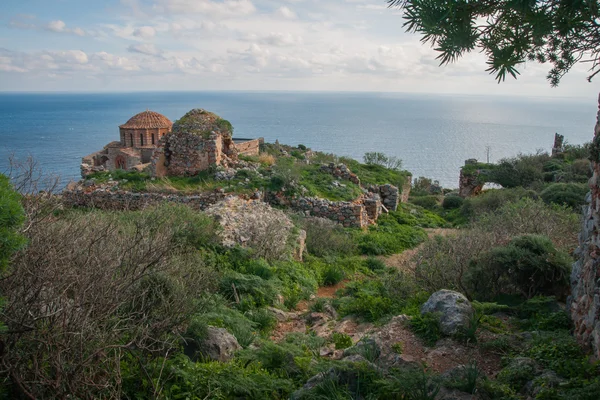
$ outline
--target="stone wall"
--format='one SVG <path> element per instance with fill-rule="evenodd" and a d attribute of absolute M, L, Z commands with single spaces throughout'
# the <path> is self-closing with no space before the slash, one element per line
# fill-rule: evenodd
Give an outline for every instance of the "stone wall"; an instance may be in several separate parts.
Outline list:
<path fill-rule="evenodd" d="M 141 210 L 150 206 L 157 205 L 167 202 L 178 203 L 187 205 L 196 210 L 204 210 L 210 206 L 222 200 L 227 196 L 226 193 L 218 191 L 193 195 L 162 194 L 158 193 L 137 193 L 126 191 L 119 191 L 109 185 L 94 186 L 86 187 L 79 185 L 71 185 L 62 193 L 62 200 L 64 205 L 70 207 L 90 207 L 107 210 Z"/>
<path fill-rule="evenodd" d="M 381 202 L 385 208 L 389 211 L 396 211 L 399 203 L 401 201 L 401 197 L 399 188 L 390 184 L 383 185 L 372 185 L 368 187 L 368 191 L 372 193 L 377 194 L 380 198 Z M 408 195 L 410 192 L 410 179 L 409 182 L 407 192 L 404 202 L 408 202 Z"/>
<path fill-rule="evenodd" d="M 260 146 L 261 142 L 264 143 L 264 138 L 259 138 L 257 139 L 248 140 L 240 139 L 234 139 L 235 147 L 239 154 L 250 156 L 258 156 L 260 152 Z"/>
<path fill-rule="evenodd" d="M 400 196 L 400 202 L 405 203 L 407 203 L 409 199 L 410 194 L 412 187 L 412 175 L 407 175 L 406 180 L 403 185 L 402 188 Z"/>
<path fill-rule="evenodd" d="M 305 197 L 290 200 L 291 208 L 312 216 L 330 219 L 339 223 L 346 227 L 365 227 L 370 223 L 370 219 L 364 204 L 347 202 L 335 202 L 319 198 Z"/>
<path fill-rule="evenodd" d="M 587 349 L 591 350 L 594 358 L 600 361 L 600 96 L 599 99 L 599 107 L 592 145 L 591 154 L 591 161 L 593 174 L 589 181 L 591 191 L 588 197 L 588 205 L 584 209 L 582 228 L 579 238 L 580 244 L 576 252 L 578 259 L 574 264 L 571 276 L 571 295 L 568 301 L 568 308 L 575 327 L 574 334 L 577 340 Z"/>
<path fill-rule="evenodd" d="M 332 175 L 337 178 L 347 180 L 356 184 L 361 185 L 360 180 L 357 175 L 352 172 L 344 163 L 336 165 L 333 163 L 329 163 L 329 164 L 321 166 L 321 170 Z"/>
<path fill-rule="evenodd" d="M 459 183 L 459 197 L 466 198 L 478 195 L 482 191 L 484 184 L 480 182 L 479 177 L 479 170 L 474 173 L 464 174 L 464 168 L 462 168 L 460 172 Z M 479 162 L 475 159 L 470 159 L 465 161 L 465 166 L 470 165 L 476 164 Z"/>

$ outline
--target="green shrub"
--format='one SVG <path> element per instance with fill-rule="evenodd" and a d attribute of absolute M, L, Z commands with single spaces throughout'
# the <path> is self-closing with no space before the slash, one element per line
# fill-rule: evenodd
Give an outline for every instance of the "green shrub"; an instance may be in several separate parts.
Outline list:
<path fill-rule="evenodd" d="M 348 335 L 344 333 L 334 332 L 332 336 L 334 344 L 336 349 L 345 349 L 352 346 L 353 344 L 352 338 Z"/>
<path fill-rule="evenodd" d="M 459 369 L 444 382 L 445 387 L 453 388 L 471 394 L 475 393 L 479 382 L 482 378 L 482 375 L 478 368 L 477 363 L 473 361 Z"/>
<path fill-rule="evenodd" d="M 392 314 L 396 311 L 399 311 L 399 305 L 394 303 L 390 298 L 386 297 L 385 289 L 382 283 L 376 280 L 353 281 L 347 284 L 344 290 L 345 296 L 338 300 L 338 310 L 342 316 L 351 315 L 355 315 L 372 322 Z"/>
<path fill-rule="evenodd" d="M 266 280 L 257 276 L 237 273 L 238 272 L 228 271 L 221 280 L 219 292 L 231 301 L 235 301 L 240 300 L 241 304 L 245 305 L 245 308 L 252 308 L 273 305 L 276 300 L 281 288 L 281 283 L 277 280 Z"/>
<path fill-rule="evenodd" d="M 558 251 L 548 237 L 536 235 L 525 235 L 514 238 L 507 246 L 497 247 L 483 254 L 471 262 L 466 277 L 466 284 L 477 299 L 493 299 L 501 294 L 517 294 L 529 298 L 538 295 L 563 295 L 568 288 L 568 280 L 572 261 L 567 253 Z"/>
<path fill-rule="evenodd" d="M 9 260 L 12 254 L 24 246 L 26 242 L 24 237 L 17 232 L 18 228 L 22 225 L 25 220 L 25 214 L 23 208 L 20 203 L 20 195 L 13 189 L 8 178 L 0 173 L 0 268 L 0 272 L 7 268 Z"/>
<path fill-rule="evenodd" d="M 386 269 L 387 268 L 385 262 L 377 258 L 373 257 L 368 257 L 365 261 L 365 265 L 369 270 L 374 271 L 381 271 Z"/>
<path fill-rule="evenodd" d="M 396 211 L 389 212 L 389 216 L 393 217 L 400 225 L 405 225 L 416 226 L 424 228 L 433 228 L 448 227 L 448 222 L 438 215 L 428 210 L 416 205 L 408 203 L 401 203 Z"/>
<path fill-rule="evenodd" d="M 478 196 L 471 198 L 465 200 L 461 209 L 462 214 L 470 218 L 476 218 L 483 214 L 492 212 L 504 206 L 508 203 L 513 203 L 525 198 L 537 199 L 539 195 L 534 191 L 525 189 L 521 187 L 505 189 L 493 189 L 487 190 Z"/>
<path fill-rule="evenodd" d="M 598 375 L 598 365 L 591 364 L 583 351 L 574 338 L 566 331 L 560 332 L 541 332 L 535 335 L 529 349 L 526 354 L 537 362 L 543 367 L 554 371 L 565 378 L 590 378 Z"/>
<path fill-rule="evenodd" d="M 165 398 L 176 399 L 203 399 L 207 398 L 218 399 L 228 399 L 241 398 L 253 400 L 271 399 L 275 400 L 288 397 L 293 389 L 294 385 L 290 379 L 282 378 L 268 372 L 257 364 L 244 365 L 236 361 L 225 363 L 219 362 L 193 363 L 180 355 L 162 365 L 163 359 L 158 359 L 150 370 L 156 372 L 156 382 L 160 382 L 160 371 L 168 372 L 168 379 L 161 381 L 164 385 L 162 394 Z M 154 385 L 147 381 L 147 377 L 132 360 L 126 367 L 124 377 L 124 394 L 126 398 L 152 398 Z"/>
<path fill-rule="evenodd" d="M 261 333 L 265 334 L 269 334 L 277 325 L 277 320 L 273 313 L 265 308 L 250 310 L 244 314 L 248 319 L 254 323 L 256 327 Z"/>
<path fill-rule="evenodd" d="M 362 232 L 356 232 L 356 238 L 360 252 L 366 255 L 387 255 L 399 253 L 406 249 L 414 247 L 426 239 L 426 234 L 422 229 L 405 225 L 400 225 L 391 215 L 382 215 L 379 219 L 377 225 L 369 227 L 369 229 L 366 233 Z"/>
<path fill-rule="evenodd" d="M 412 197 L 409 199 L 410 203 L 424 208 L 430 210 L 434 210 L 439 206 L 440 200 L 439 196 L 429 195 L 426 196 Z"/>
<path fill-rule="evenodd" d="M 306 246 L 309 253 L 319 257 L 330 256 L 342 256 L 355 254 L 357 252 L 356 245 L 353 241 L 351 235 L 339 224 L 327 219 L 310 217 L 300 220 L 300 225 L 306 232 Z"/>
<path fill-rule="evenodd" d="M 414 315 L 410 321 L 410 326 L 413 332 L 424 341 L 426 345 L 433 346 L 442 336 L 439 323 L 439 316 L 435 313 L 429 313 L 421 314 L 419 313 Z"/>
<path fill-rule="evenodd" d="M 497 379 L 499 382 L 507 385 L 513 390 L 520 391 L 527 382 L 533 379 L 538 371 L 538 368 L 535 362 L 528 358 L 518 357 L 510 361 L 508 365 L 499 372 Z"/>
<path fill-rule="evenodd" d="M 322 274 L 322 278 L 324 285 L 328 286 L 332 286 L 342 281 L 345 277 L 345 273 L 343 269 L 336 265 L 330 265 L 326 267 Z"/>
<path fill-rule="evenodd" d="M 443 201 L 442 203 L 442 207 L 447 210 L 460 208 L 463 204 L 464 203 L 464 199 L 458 196 L 452 195 L 454 196 L 445 196 Z"/>
<path fill-rule="evenodd" d="M 441 386 L 438 378 L 421 368 L 406 368 L 402 369 L 392 370 L 387 379 L 379 381 L 377 387 L 378 398 L 394 400 L 434 400 L 440 391 Z"/>
<path fill-rule="evenodd" d="M 589 190 L 588 186 L 584 184 L 570 183 L 559 183 L 557 184 L 553 184 L 549 186 L 541 192 L 541 198 L 548 204 L 553 203 L 555 204 L 568 206 L 574 209 L 578 209 L 585 204 L 585 198 Z"/>
<path fill-rule="evenodd" d="M 327 299 L 323 298 L 316 298 L 309 306 L 309 310 L 312 312 L 322 313 L 325 309 L 325 305 L 328 303 Z"/>

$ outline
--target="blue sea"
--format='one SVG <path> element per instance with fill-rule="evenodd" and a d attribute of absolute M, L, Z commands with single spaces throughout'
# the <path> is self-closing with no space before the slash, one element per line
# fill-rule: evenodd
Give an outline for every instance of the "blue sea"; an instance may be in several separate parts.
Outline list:
<path fill-rule="evenodd" d="M 244 138 L 263 137 L 269 142 L 279 141 L 291 145 L 303 144 L 313 149 L 352 157 L 360 160 L 365 152 L 378 151 L 402 159 L 404 168 L 412 172 L 414 177 L 423 176 L 439 180 L 444 187 L 457 187 L 460 168 L 468 157 L 486 160 L 486 148 L 489 147 L 491 161 L 541 149 L 550 152 L 555 132 L 562 133 L 570 144 L 580 144 L 592 139 L 597 110 L 596 99 L 499 97 L 386 93 L 232 92 L 158 92 L 153 93 L 85 94 L 0 94 L 0 171 L 6 170 L 8 157 L 12 152 L 19 157 L 33 156 L 46 171 L 61 174 L 64 183 L 79 178 L 79 166 L 81 157 L 102 148 L 106 144 L 119 138 L 118 126 L 137 113 L 149 109 L 162 113 L 174 121 L 192 108 L 203 108 L 214 112 L 234 124 L 234 137 Z"/>

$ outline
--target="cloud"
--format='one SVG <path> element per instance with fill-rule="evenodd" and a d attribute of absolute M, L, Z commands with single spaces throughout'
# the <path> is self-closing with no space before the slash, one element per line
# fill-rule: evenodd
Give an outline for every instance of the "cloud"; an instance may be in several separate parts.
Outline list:
<path fill-rule="evenodd" d="M 155 0 L 154 10 L 156 11 L 171 14 L 201 14 L 205 16 L 218 17 L 227 17 L 252 14 L 257 10 L 251 0 L 226 0 L 222 1 L 204 0 Z"/>
<path fill-rule="evenodd" d="M 147 55 L 158 56 L 160 55 L 164 52 L 158 48 L 153 44 L 147 43 L 141 43 L 137 44 L 134 44 L 130 45 L 127 49 L 128 52 L 134 53 L 138 53 Z"/>
<path fill-rule="evenodd" d="M 278 8 L 275 13 L 277 16 L 285 19 L 289 19 L 292 20 L 297 18 L 297 17 L 296 13 L 289 8 L 285 6 Z"/>
<path fill-rule="evenodd" d="M 156 35 L 156 31 L 153 27 L 149 26 L 143 26 L 136 28 L 133 32 L 133 36 L 138 37 L 143 39 L 147 39 L 152 38 Z"/>
<path fill-rule="evenodd" d="M 55 20 L 45 23 L 38 22 L 35 16 L 29 15 L 19 15 L 10 20 L 8 27 L 16 29 L 39 30 L 43 30 L 57 33 L 68 34 L 79 36 L 85 36 L 87 33 L 83 29 L 78 27 L 74 28 L 68 28 L 66 23 L 61 20 Z"/>

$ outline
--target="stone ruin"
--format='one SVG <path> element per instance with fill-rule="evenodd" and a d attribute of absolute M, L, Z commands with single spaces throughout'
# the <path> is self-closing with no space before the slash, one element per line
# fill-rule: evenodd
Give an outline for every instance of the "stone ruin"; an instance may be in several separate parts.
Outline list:
<path fill-rule="evenodd" d="M 483 189 L 485 183 L 480 181 L 479 177 L 481 173 L 481 170 L 476 170 L 475 173 L 465 173 L 464 168 L 462 168 L 460 172 L 459 183 L 459 197 L 466 198 L 471 197 L 480 194 Z M 469 159 L 465 161 L 465 166 L 478 164 L 478 160 L 474 159 Z"/>
<path fill-rule="evenodd" d="M 557 133 L 555 133 L 555 137 L 553 146 L 552 151 L 552 157 L 555 157 L 560 155 L 563 153 L 564 149 L 563 145 L 564 141 L 564 135 L 561 135 Z"/>
<path fill-rule="evenodd" d="M 584 209 L 582 227 L 579 237 L 579 246 L 576 252 L 578 259 L 573 265 L 571 276 L 571 295 L 568 300 L 568 309 L 574 325 L 574 334 L 577 340 L 586 348 L 592 351 L 592 355 L 596 360 L 600 360 L 600 95 L 599 97 L 599 110 L 597 116 L 597 122 L 595 126 L 591 152 L 591 162 L 593 174 L 589 181 L 590 193 L 588 197 L 588 205 Z"/>
<path fill-rule="evenodd" d="M 120 126 L 120 141 L 111 142 L 100 151 L 91 154 L 82 158 L 81 173 L 84 178 L 96 172 L 120 170 L 133 170 L 149 172 L 153 177 L 174 176 L 193 176 L 212 167 L 223 166 L 227 167 L 236 162 L 239 155 L 258 155 L 260 144 L 264 142 L 263 138 L 255 139 L 236 139 L 232 137 L 233 129 L 230 123 L 213 113 L 200 109 L 194 109 L 173 124 L 168 118 L 156 112 L 147 110 L 136 115 Z"/>

